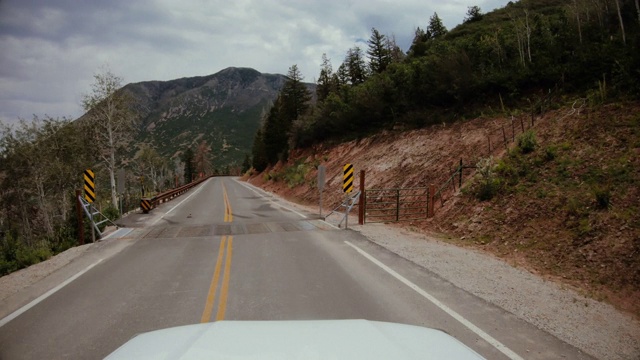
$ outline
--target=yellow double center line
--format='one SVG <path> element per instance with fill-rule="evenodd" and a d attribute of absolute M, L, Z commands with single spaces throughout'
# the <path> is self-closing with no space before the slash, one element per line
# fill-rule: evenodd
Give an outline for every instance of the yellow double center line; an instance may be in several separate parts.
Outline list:
<path fill-rule="evenodd" d="M 232 208 L 231 207 L 226 189 L 223 182 L 222 184 L 223 190 L 223 194 L 225 206 L 225 209 L 224 222 L 232 222 L 233 220 Z"/>
<path fill-rule="evenodd" d="M 201 319 L 201 323 L 205 323 L 210 321 L 215 301 L 221 269 L 224 261 L 224 269 L 220 294 L 215 321 L 223 320 L 225 314 L 228 294 L 229 282 L 233 248 L 233 236 L 223 236 L 220 243 L 217 259 L 213 276 L 210 286 L 204 310 Z M 232 212 L 226 189 L 223 183 L 223 193 L 225 208 L 224 222 L 231 222 L 233 218 Z M 226 248 L 226 257 L 225 255 Z"/>
<path fill-rule="evenodd" d="M 216 321 L 223 320 L 226 309 L 226 304 L 227 300 L 233 245 L 232 247 L 233 237 L 231 236 L 223 236 L 220 245 L 216 265 L 211 283 L 205 306 L 201 319 L 201 323 L 209 322 L 212 314 L 218 284 L 223 261 L 224 261 L 224 272 L 222 282 L 220 297 L 218 304 L 218 308 L 216 316 Z M 225 251 L 225 244 L 226 246 L 226 257 L 224 257 Z"/>

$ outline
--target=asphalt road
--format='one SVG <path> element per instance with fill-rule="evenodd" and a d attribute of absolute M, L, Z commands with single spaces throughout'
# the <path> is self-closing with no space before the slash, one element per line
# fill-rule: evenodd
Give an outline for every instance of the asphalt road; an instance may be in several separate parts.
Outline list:
<path fill-rule="evenodd" d="M 497 307 L 460 289 L 426 269 L 416 265 L 372 243 L 356 232 L 337 229 L 319 220 L 315 214 L 303 214 L 281 206 L 281 202 L 232 178 L 212 178 L 180 197 L 158 207 L 149 214 L 132 214 L 122 221 L 133 230 L 123 238 L 104 241 L 103 250 L 59 273 L 58 277 L 90 268 L 86 272 L 39 303 L 0 327 L 0 359 L 96 359 L 103 358 L 138 333 L 174 326 L 221 320 L 364 319 L 404 323 L 442 329 L 488 359 L 590 359 L 587 355 Z M 5 307 L 24 304 L 1 304 Z"/>

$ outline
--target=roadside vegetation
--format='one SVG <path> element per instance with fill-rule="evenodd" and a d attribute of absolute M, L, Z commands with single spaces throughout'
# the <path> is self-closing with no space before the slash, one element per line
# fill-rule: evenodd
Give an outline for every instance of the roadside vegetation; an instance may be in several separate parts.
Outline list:
<path fill-rule="evenodd" d="M 385 129 L 411 129 L 471 118 L 480 115 L 508 115 L 523 111 L 536 116 L 557 105 L 562 96 L 573 95 L 587 98 L 590 104 L 637 98 L 640 93 L 640 22 L 638 4 L 632 0 L 577 0 L 568 2 L 561 0 L 523 0 L 508 3 L 505 7 L 486 14 L 477 6 L 470 7 L 462 24 L 449 31 L 435 12 L 424 27 L 416 29 L 412 45 L 405 54 L 397 45 L 393 36 L 385 35 L 373 27 L 366 49 L 356 46 L 348 50 L 337 68 L 323 55 L 317 82 L 315 104 L 307 101 L 312 98 L 299 85 L 303 77 L 293 65 L 289 72 L 289 81 L 272 107 L 263 117 L 263 126 L 254 140 L 253 167 L 259 171 L 282 160 L 286 162 L 289 151 L 319 144 L 333 143 L 362 138 Z"/>
<path fill-rule="evenodd" d="M 123 80 L 107 70 L 95 75 L 92 92 L 84 97 L 85 115 L 76 121 L 64 118 L 36 117 L 29 121 L 23 119 L 15 126 L 0 125 L 0 276 L 44 260 L 78 244 L 78 223 L 75 205 L 75 190 L 83 188 L 83 171 L 91 168 L 96 174 L 96 207 L 112 220 L 119 219 L 121 211 L 126 212 L 137 207 L 141 196 L 149 196 L 182 183 L 189 182 L 201 174 L 212 174 L 210 147 L 203 140 L 193 149 L 188 149 L 182 159 L 173 161 L 160 156 L 152 144 L 135 144 L 134 137 L 139 124 L 131 97 L 121 90 Z M 125 192 L 117 193 L 118 169 L 125 169 Z M 84 219 L 85 234 L 90 234 L 89 223 Z M 138 149 L 130 155 L 130 149 Z"/>
<path fill-rule="evenodd" d="M 431 232 L 435 231 L 461 245 L 479 247 L 540 274 L 557 279 L 597 299 L 607 301 L 640 317 L 640 224 L 638 220 L 639 189 L 640 107 L 640 7 L 632 0 L 561 1 L 557 0 L 520 0 L 485 15 L 479 7 L 470 7 L 462 24 L 449 31 L 434 13 L 424 28 L 417 28 L 412 46 L 406 53 L 397 48 L 393 38 L 373 29 L 366 49 L 350 48 L 336 69 L 324 55 L 317 83 L 315 103 L 309 102 L 306 110 L 280 123 L 280 133 L 289 134 L 274 158 L 259 158 L 260 149 L 272 144 L 259 133 L 254 142 L 253 165 L 257 171 L 265 170 L 259 183 L 286 196 L 296 194 L 310 204 L 315 204 L 314 176 L 306 176 L 307 183 L 284 181 L 284 174 L 296 173 L 301 161 L 308 165 L 320 155 L 333 157 L 329 163 L 337 169 L 334 157 L 349 153 L 349 162 L 368 164 L 368 177 L 378 174 L 376 186 L 401 184 L 424 187 L 425 177 L 405 171 L 405 162 L 395 162 L 401 170 L 367 157 L 360 143 L 379 154 L 378 146 L 394 148 L 385 138 L 407 138 L 403 147 L 411 148 L 412 129 L 430 129 L 434 143 L 439 136 L 447 136 L 451 145 L 441 145 L 448 153 L 432 154 L 442 162 L 455 164 L 462 157 L 477 167 L 458 195 L 441 207 L 434 220 L 410 225 Z M 465 147 L 463 139 L 453 139 L 448 128 L 464 128 L 464 122 L 485 123 L 486 131 L 492 131 L 492 122 L 529 118 L 533 126 L 518 136 L 508 149 L 479 154 L 476 150 L 461 156 L 455 146 Z M 276 103 L 263 121 L 262 135 L 267 126 L 277 126 L 273 119 L 282 111 Z M 438 174 L 437 164 L 425 160 L 421 174 Z M 409 168 L 418 160 L 405 151 Z M 371 169 L 377 167 L 389 170 L 381 174 Z"/>

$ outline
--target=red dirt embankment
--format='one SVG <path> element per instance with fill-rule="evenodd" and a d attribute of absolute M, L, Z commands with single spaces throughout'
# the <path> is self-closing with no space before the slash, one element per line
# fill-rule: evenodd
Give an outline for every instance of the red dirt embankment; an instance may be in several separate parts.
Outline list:
<path fill-rule="evenodd" d="M 501 164 L 502 172 L 513 172 L 512 180 L 500 179 L 503 185 L 492 200 L 480 202 L 473 194 L 478 175 L 472 170 L 465 170 L 463 191 L 450 189 L 436 209 L 436 216 L 428 220 L 397 225 L 439 236 L 442 240 L 484 250 L 540 275 L 578 289 L 586 295 L 609 302 L 621 309 L 640 316 L 640 103 L 602 106 L 594 109 L 580 108 L 575 105 L 549 112 L 535 119 L 536 151 L 519 157 L 521 169 Z M 315 169 L 319 163 L 327 167 L 327 180 L 324 192 L 325 213 L 342 200 L 342 167 L 346 162 L 354 165 L 356 190 L 359 170 L 366 170 L 366 188 L 420 187 L 435 184 L 437 189 L 463 159 L 464 165 L 475 165 L 478 159 L 493 156 L 495 163 L 515 152 L 512 140 L 521 130 L 531 125 L 530 117 L 523 115 L 518 117 L 481 118 L 406 132 L 384 132 L 374 136 L 333 146 L 320 146 L 291 153 L 288 164 L 279 164 L 247 179 L 252 183 L 294 201 L 315 206 L 319 198 Z M 608 207 L 599 207 L 594 193 L 605 193 Z M 506 152 L 505 137 L 510 150 Z"/>

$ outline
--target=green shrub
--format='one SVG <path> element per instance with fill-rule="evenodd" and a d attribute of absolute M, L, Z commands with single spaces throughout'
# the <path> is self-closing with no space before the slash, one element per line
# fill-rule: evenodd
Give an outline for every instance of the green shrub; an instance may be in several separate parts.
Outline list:
<path fill-rule="evenodd" d="M 596 204 L 597 209 L 604 210 L 604 209 L 608 209 L 610 207 L 611 195 L 610 189 L 609 189 L 605 187 L 598 187 L 594 189 L 593 190 L 593 194 L 595 198 Z"/>
<path fill-rule="evenodd" d="M 542 158 L 546 161 L 551 161 L 555 159 L 557 155 L 557 147 L 553 146 L 549 146 L 545 148 L 544 157 Z"/>
<path fill-rule="evenodd" d="M 48 240 L 51 250 L 53 254 L 57 254 L 66 250 L 76 245 L 78 241 L 75 227 L 72 225 L 68 225 L 66 226 L 62 226 L 56 229 L 54 236 Z"/>
<path fill-rule="evenodd" d="M 494 172 L 493 157 L 488 157 L 490 158 L 482 159 L 476 164 L 477 172 L 480 176 L 480 180 L 475 193 L 476 197 L 481 201 L 486 201 L 492 199 L 498 192 L 501 186 L 500 180 L 496 178 Z"/>
<path fill-rule="evenodd" d="M 479 186 L 476 193 L 476 197 L 481 201 L 487 201 L 492 199 L 498 192 L 500 188 L 501 182 L 497 179 L 487 179 L 480 182 Z"/>
<path fill-rule="evenodd" d="M 537 146 L 537 142 L 535 134 L 532 130 L 528 130 L 518 136 L 517 141 L 517 146 L 522 154 L 527 154 L 533 152 Z"/>
<path fill-rule="evenodd" d="M 109 220 L 114 221 L 120 218 L 120 213 L 118 209 L 113 207 L 108 207 L 102 212 Z"/>
<path fill-rule="evenodd" d="M 284 176 L 287 185 L 291 188 L 304 184 L 306 176 L 311 167 L 306 164 L 302 162 L 297 162 L 296 164 L 286 169 Z"/>

